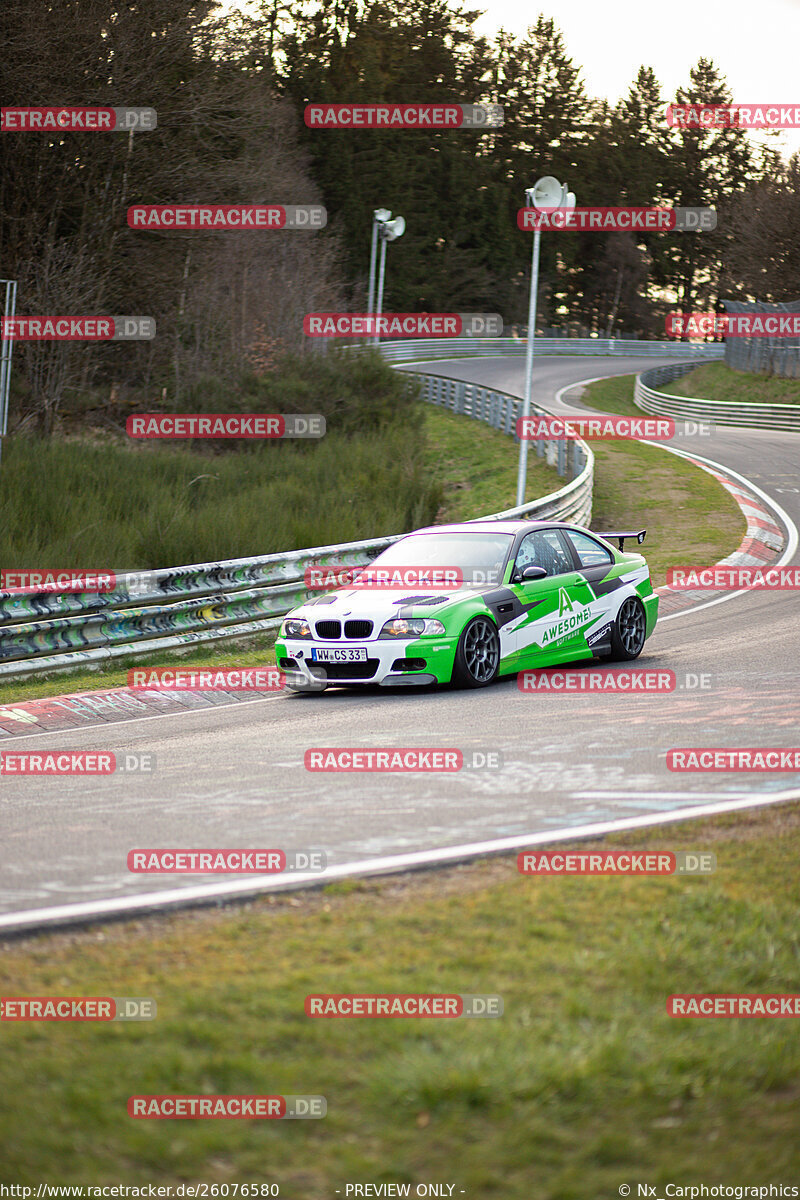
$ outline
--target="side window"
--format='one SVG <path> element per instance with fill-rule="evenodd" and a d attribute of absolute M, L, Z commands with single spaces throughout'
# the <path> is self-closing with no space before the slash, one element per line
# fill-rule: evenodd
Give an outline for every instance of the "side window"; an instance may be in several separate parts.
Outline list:
<path fill-rule="evenodd" d="M 570 531 L 567 536 L 571 541 L 580 561 L 582 567 L 586 568 L 594 566 L 610 564 L 614 561 L 612 554 L 603 546 L 592 538 L 582 533 Z"/>
<path fill-rule="evenodd" d="M 546 570 L 548 577 L 574 571 L 574 566 L 556 530 L 536 530 L 527 535 L 520 544 L 515 563 L 515 569 L 521 570 L 530 565 L 540 566 Z"/>

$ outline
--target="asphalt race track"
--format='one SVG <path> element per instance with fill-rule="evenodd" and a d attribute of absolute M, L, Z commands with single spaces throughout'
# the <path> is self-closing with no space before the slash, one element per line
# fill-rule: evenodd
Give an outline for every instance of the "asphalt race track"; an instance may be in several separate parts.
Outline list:
<path fill-rule="evenodd" d="M 331 691 L 321 695 L 270 695 L 237 703 L 14 737 L 14 749 L 145 751 L 156 755 L 153 774 L 49 779 L 4 777 L 0 786 L 1 879 L 0 931 L 157 906 L 159 902 L 242 894 L 264 886 L 287 887 L 282 877 L 135 875 L 128 872 L 125 857 L 133 847 L 271 847 L 325 850 L 331 876 L 446 860 L 543 841 L 800 795 L 800 773 L 676 774 L 665 766 L 667 749 L 688 746 L 797 746 L 800 723 L 800 595 L 795 590 L 743 593 L 672 616 L 659 625 L 636 666 L 673 669 L 679 689 L 667 694 L 522 693 L 513 677 L 486 691 Z M 773 502 L 787 538 L 787 561 L 799 562 L 795 524 L 800 523 L 800 436 L 729 428 L 684 447 L 744 475 Z M 499 754 L 503 765 L 442 774 L 319 774 L 305 771 L 303 754 L 310 746 L 449 747 Z M 662 360 L 590 358 L 541 357 L 535 363 L 534 400 L 563 413 L 579 394 L 568 386 L 601 375 L 632 373 Z M 421 363 L 415 369 L 479 382 L 522 395 L 524 357 Z M 706 688 L 680 685 L 706 674 Z"/>

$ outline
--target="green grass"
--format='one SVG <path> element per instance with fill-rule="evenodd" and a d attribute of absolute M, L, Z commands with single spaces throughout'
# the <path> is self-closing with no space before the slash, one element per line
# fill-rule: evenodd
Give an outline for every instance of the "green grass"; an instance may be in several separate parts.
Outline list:
<path fill-rule="evenodd" d="M 666 997 L 673 992 L 799 992 L 800 812 L 796 805 L 617 838 L 614 845 L 713 850 L 718 872 L 703 879 L 520 878 L 510 857 L 427 875 L 374 882 L 224 910 L 147 919 L 3 945 L 0 984 L 3 995 L 138 995 L 157 999 L 158 1019 L 139 1025 L 3 1024 L 0 1072 L 3 1182 L 124 1183 L 275 1181 L 284 1200 L 326 1200 L 347 1182 L 447 1181 L 483 1200 L 595 1200 L 636 1182 L 787 1183 L 800 1172 L 797 1112 L 800 1042 L 795 1020 L 673 1020 L 665 1012 Z M 321 1093 L 328 1098 L 328 1117 L 318 1122 L 132 1121 L 124 1113 L 128 1096 L 147 1093 Z M 316 992 L 499 992 L 506 1014 L 497 1020 L 310 1020 L 303 1015 L 304 996 Z"/>
<path fill-rule="evenodd" d="M 190 447 L 131 445 L 108 431 L 99 439 L 84 432 L 66 439 L 10 438 L 5 448 L 0 481 L 0 561 L 5 566 L 104 569 L 151 568 L 240 557 L 391 534 L 441 520 L 466 519 L 512 506 L 516 489 L 516 455 L 508 438 L 495 429 L 423 404 L 410 407 L 408 422 L 355 435 L 330 432 L 318 444 L 274 443 L 221 454 Z M 533 500 L 564 485 L 554 469 L 532 456 L 526 496 Z"/>
<path fill-rule="evenodd" d="M 66 442 L 17 437 L 7 442 L 0 475 L 0 561 L 5 566 L 104 569 L 152 568 L 233 558 L 379 536 L 427 523 L 438 509 L 442 495 L 427 473 L 421 431 L 396 427 L 359 436 L 330 433 L 316 445 L 279 444 L 253 445 L 250 450 L 214 455 L 187 448 L 132 447 L 110 437 L 95 443 L 83 436 Z"/>
<path fill-rule="evenodd" d="M 746 521 L 732 496 L 710 475 L 692 464 L 657 447 L 642 445 L 632 441 L 590 441 L 596 457 L 594 500 L 592 527 L 599 531 L 617 528 L 647 528 L 647 539 L 643 547 L 655 586 L 664 584 L 668 567 L 676 565 L 707 566 L 735 551 L 746 531 Z M 584 392 L 580 402 L 588 408 L 628 415 L 643 416 L 632 400 L 634 375 L 593 382 Z M 706 453 L 698 437 L 677 448 Z"/>
<path fill-rule="evenodd" d="M 731 369 L 722 362 L 715 361 L 700 366 L 669 384 L 661 386 L 661 390 L 674 395 L 718 401 L 728 401 L 752 403 L 771 403 L 800 405 L 800 379 L 787 379 L 740 371 Z"/>
<path fill-rule="evenodd" d="M 583 389 L 579 403 L 587 408 L 616 413 L 641 417 L 645 414 L 634 404 L 633 395 L 635 375 L 626 375 L 612 377 L 592 383 Z M 569 396 L 569 403 L 575 403 L 575 392 Z"/>
<path fill-rule="evenodd" d="M 183 669 L 212 667 L 216 670 L 275 665 L 274 634 L 265 633 L 261 635 L 249 635 L 235 641 L 235 647 L 230 643 L 219 642 L 169 651 L 156 651 L 140 657 L 125 657 L 113 663 L 99 664 L 95 671 L 82 665 L 71 671 L 52 671 L 27 679 L 0 681 L 0 704 L 5 705 L 66 693 L 74 693 L 91 690 L 127 687 L 129 668 L 146 666 L 152 668 L 178 665 Z"/>
<path fill-rule="evenodd" d="M 261 377 L 245 372 L 235 385 L 213 378 L 194 385 L 177 405 L 168 399 L 156 409 L 209 412 L 317 412 L 326 417 L 327 433 L 321 440 L 253 441 L 243 440 L 133 441 L 124 433 L 125 415 L 154 405 L 142 398 L 103 404 L 81 395 L 66 405 L 50 440 L 17 432 L 5 441 L 0 483 L 0 563 L 7 567 L 103 568 L 109 570 L 162 567 L 241 557 L 387 534 L 428 523 L 441 504 L 441 491 L 429 476 L 424 444 L 422 407 L 413 396 L 410 379 L 395 372 L 373 352 L 354 360 L 335 353 L 283 358 L 276 369 Z"/>
<path fill-rule="evenodd" d="M 437 523 L 465 520 L 515 507 L 517 478 L 518 448 L 507 435 L 467 416 L 453 414 L 426 403 L 424 428 L 426 458 L 429 472 L 443 490 L 443 503 L 437 515 Z M 567 481 L 558 475 L 556 469 L 537 457 L 534 451 L 528 458 L 526 501 L 542 497 L 563 487 Z"/>

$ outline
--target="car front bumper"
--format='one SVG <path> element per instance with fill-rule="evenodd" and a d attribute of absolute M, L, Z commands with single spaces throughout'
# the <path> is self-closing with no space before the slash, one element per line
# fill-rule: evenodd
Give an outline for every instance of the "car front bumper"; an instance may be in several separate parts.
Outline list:
<path fill-rule="evenodd" d="M 451 677 L 458 638 L 433 638 L 407 640 L 367 639 L 357 644 L 367 650 L 366 662 L 315 662 L 311 656 L 312 650 L 349 649 L 345 640 L 334 643 L 308 639 L 279 639 L 275 645 L 277 665 L 286 678 L 287 686 L 298 690 L 322 690 L 326 687 L 347 684 L 379 685 L 385 687 L 420 686 L 448 682 Z"/>

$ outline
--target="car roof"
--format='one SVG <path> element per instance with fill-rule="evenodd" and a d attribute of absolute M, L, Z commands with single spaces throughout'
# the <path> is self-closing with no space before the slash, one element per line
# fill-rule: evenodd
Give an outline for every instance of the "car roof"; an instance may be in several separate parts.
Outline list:
<path fill-rule="evenodd" d="M 553 521 L 497 520 L 488 519 L 466 522 L 431 526 L 412 531 L 415 534 L 454 533 L 481 533 L 490 532 L 514 535 L 522 531 L 530 532 L 538 529 L 553 528 L 575 529 L 580 527 L 563 522 Z"/>

